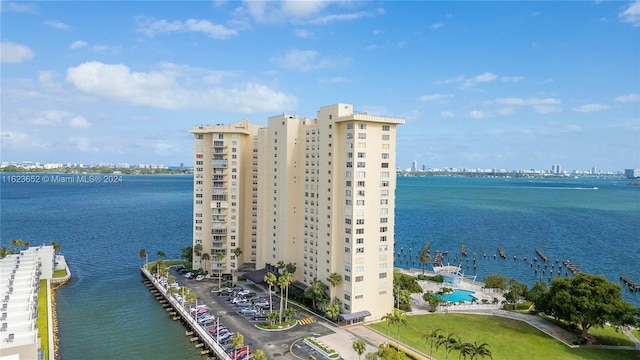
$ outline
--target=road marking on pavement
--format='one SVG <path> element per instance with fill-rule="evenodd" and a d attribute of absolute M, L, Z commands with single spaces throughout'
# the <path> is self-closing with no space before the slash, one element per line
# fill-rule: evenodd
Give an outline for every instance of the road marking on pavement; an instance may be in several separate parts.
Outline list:
<path fill-rule="evenodd" d="M 301 325 L 307 325 L 313 323 L 317 322 L 316 321 L 313 317 L 309 317 L 302 319 L 298 320 L 298 323 Z"/>

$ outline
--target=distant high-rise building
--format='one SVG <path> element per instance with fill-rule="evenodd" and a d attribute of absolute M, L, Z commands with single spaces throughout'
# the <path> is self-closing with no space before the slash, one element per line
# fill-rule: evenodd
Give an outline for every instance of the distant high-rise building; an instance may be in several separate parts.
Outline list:
<path fill-rule="evenodd" d="M 632 179 L 636 178 L 640 178 L 640 169 L 625 169 L 624 171 L 625 177 Z"/>
<path fill-rule="evenodd" d="M 336 273 L 342 278 L 340 286 L 329 286 L 330 298 L 337 297 L 342 302 L 341 319 L 348 322 L 379 319 L 393 308 L 393 261 L 396 172 L 396 125 L 404 123 L 404 119 L 374 116 L 356 112 L 349 103 L 321 107 L 315 120 L 286 114 L 269 117 L 267 128 L 244 121 L 232 125 L 198 126 L 190 130 L 195 139 L 194 194 L 194 230 L 193 245 L 202 244 L 203 252 L 211 253 L 211 268 L 225 272 L 249 265 L 272 271 L 279 262 L 295 264 L 294 283 L 303 288 L 318 280 L 326 284 L 329 274 Z M 194 253 L 194 267 L 199 268 L 207 265 Z M 243 250 L 239 260 L 234 257 L 233 250 L 238 246 Z M 217 252 L 225 256 L 214 261 Z"/>
<path fill-rule="evenodd" d="M 412 163 L 412 172 L 417 172 L 418 168 L 418 164 L 417 161 L 414 160 Z"/>

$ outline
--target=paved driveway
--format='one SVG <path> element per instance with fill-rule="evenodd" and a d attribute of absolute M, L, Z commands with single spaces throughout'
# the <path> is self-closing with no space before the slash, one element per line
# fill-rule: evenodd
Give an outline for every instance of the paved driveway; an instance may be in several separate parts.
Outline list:
<path fill-rule="evenodd" d="M 304 344 L 301 339 L 308 335 L 323 336 L 336 333 L 326 325 L 322 324 L 323 320 L 318 318 L 301 308 L 297 308 L 296 319 L 301 320 L 293 328 L 281 331 L 267 331 L 261 330 L 256 327 L 257 322 L 239 313 L 240 308 L 229 302 L 229 296 L 220 296 L 211 292 L 212 288 L 217 287 L 218 281 L 205 281 L 199 282 L 185 279 L 182 275 L 172 270 L 171 274 L 175 276 L 178 284 L 187 286 L 198 295 L 198 304 L 205 304 L 209 306 L 210 312 L 219 317 L 220 323 L 234 332 L 240 332 L 244 337 L 245 344 L 250 346 L 253 350 L 262 349 L 269 359 L 311 359 L 310 355 L 320 358 L 312 349 Z M 268 299 L 268 293 L 267 289 L 249 282 L 239 282 L 238 285 L 243 286 L 244 289 L 256 292 L 258 296 Z M 274 296 L 273 301 L 276 308 L 279 304 L 279 298 Z"/>

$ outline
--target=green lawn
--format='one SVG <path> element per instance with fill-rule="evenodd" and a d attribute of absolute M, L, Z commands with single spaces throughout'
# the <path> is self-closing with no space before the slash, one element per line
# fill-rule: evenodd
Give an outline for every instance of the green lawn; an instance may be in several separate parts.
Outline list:
<path fill-rule="evenodd" d="M 429 314 L 427 315 L 416 315 L 407 317 L 408 325 L 400 327 L 400 338 L 401 342 L 426 354 L 430 354 L 429 346 L 421 336 L 438 328 L 443 329 L 445 335 L 452 333 L 461 338 L 462 342 L 469 342 L 488 343 L 494 360 L 509 359 L 545 360 L 549 359 L 576 360 L 584 359 L 607 360 L 640 359 L 640 352 L 631 350 L 572 349 L 559 342 L 524 322 L 499 317 L 464 314 Z M 379 322 L 370 326 L 382 333 L 387 335 L 387 322 Z M 443 347 L 436 351 L 434 346 L 433 356 L 438 359 L 445 359 L 445 352 Z M 397 335 L 397 327 L 391 327 L 391 338 L 393 342 Z M 454 350 L 449 355 L 449 359 L 458 359 L 458 352 Z"/>
<path fill-rule="evenodd" d="M 633 330 L 632 332 L 637 339 L 640 340 L 640 330 Z"/>
<path fill-rule="evenodd" d="M 48 341 L 49 343 L 48 332 L 48 297 L 49 291 L 46 280 L 40 280 L 40 286 L 38 296 L 38 320 L 37 318 L 38 335 L 41 340 L 41 350 L 44 351 L 44 358 L 45 360 L 49 359 L 49 348 Z"/>
<path fill-rule="evenodd" d="M 53 278 L 61 278 L 66 276 L 67 274 L 67 270 L 65 269 L 61 269 L 59 270 L 55 270 L 53 274 Z"/>

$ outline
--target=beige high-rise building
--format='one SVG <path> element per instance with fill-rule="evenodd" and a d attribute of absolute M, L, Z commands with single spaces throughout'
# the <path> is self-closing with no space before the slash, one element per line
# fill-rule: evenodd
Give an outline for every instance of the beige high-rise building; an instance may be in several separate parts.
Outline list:
<path fill-rule="evenodd" d="M 225 272 L 241 263 L 253 262 L 258 270 L 281 262 L 296 264 L 294 279 L 301 287 L 310 285 L 316 279 L 328 285 L 331 298 L 337 297 L 342 303 L 341 319 L 350 322 L 379 319 L 393 308 L 393 258 L 396 173 L 395 169 L 396 125 L 405 123 L 403 119 L 374 116 L 354 111 L 351 104 L 336 104 L 320 108 L 316 120 L 285 114 L 268 118 L 268 127 L 261 127 L 244 121 L 230 126 L 199 126 L 190 131 L 195 134 L 194 205 L 194 244 L 201 243 L 205 252 L 221 250 L 228 254 L 236 247 L 244 249 L 240 260 L 230 257 L 231 264 L 213 261 L 213 269 L 220 265 Z M 343 280 L 333 288 L 326 278 L 332 273 L 338 273 Z M 200 264 L 194 256 L 194 264 Z"/>

